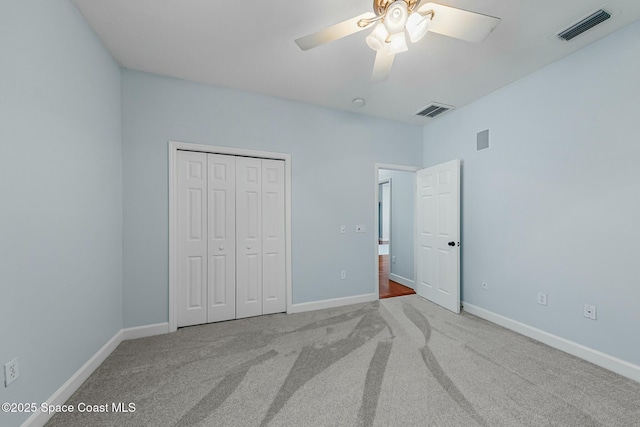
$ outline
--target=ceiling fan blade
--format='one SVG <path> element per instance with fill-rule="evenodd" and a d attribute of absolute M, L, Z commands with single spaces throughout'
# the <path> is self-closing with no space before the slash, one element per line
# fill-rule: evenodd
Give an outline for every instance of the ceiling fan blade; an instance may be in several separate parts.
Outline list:
<path fill-rule="evenodd" d="M 429 27 L 429 31 L 451 37 L 471 42 L 479 43 L 487 37 L 495 28 L 500 23 L 501 19 L 499 18 L 464 10 L 433 3 L 424 3 L 419 8 L 419 12 L 425 12 L 429 10 L 434 10 L 434 15 L 432 21 Z"/>
<path fill-rule="evenodd" d="M 369 26 L 369 24 L 364 27 L 358 26 L 358 21 L 365 19 L 371 19 L 376 17 L 375 13 L 368 12 L 350 19 L 334 25 L 315 33 L 299 38 L 295 40 L 296 44 L 304 51 L 358 32 L 363 30 Z"/>
<path fill-rule="evenodd" d="M 383 51 L 378 51 L 375 59 L 374 66 L 372 74 L 372 82 L 380 82 L 386 80 L 389 76 L 394 59 L 395 54 L 388 54 Z"/>

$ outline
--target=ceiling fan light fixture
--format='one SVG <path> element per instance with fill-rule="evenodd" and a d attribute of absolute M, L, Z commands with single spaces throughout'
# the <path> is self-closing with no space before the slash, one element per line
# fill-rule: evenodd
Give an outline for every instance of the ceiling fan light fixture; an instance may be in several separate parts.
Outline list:
<path fill-rule="evenodd" d="M 431 16 L 427 17 L 423 17 L 420 13 L 415 12 L 408 16 L 406 27 L 406 29 L 409 35 L 409 38 L 412 43 L 416 43 L 424 37 L 428 31 L 431 20 Z"/>
<path fill-rule="evenodd" d="M 383 23 L 379 23 L 374 29 L 372 33 L 366 38 L 366 42 L 368 46 L 372 49 L 376 51 L 380 51 L 385 49 L 385 41 L 389 35 Z"/>
<path fill-rule="evenodd" d="M 404 52 L 408 50 L 408 47 L 406 42 L 406 38 L 404 32 L 393 34 L 390 36 L 389 49 L 389 54 L 396 54 Z"/>
<path fill-rule="evenodd" d="M 500 22 L 500 18 L 469 11 L 436 3 L 423 3 L 423 0 L 373 0 L 374 12 L 367 12 L 295 40 L 296 44 L 304 51 L 359 32 L 369 28 L 371 32 L 366 38 L 366 42 L 376 53 L 373 72 L 371 78 L 373 82 L 382 82 L 388 77 L 396 54 L 407 51 L 407 36 L 413 44 L 423 38 L 428 31 L 470 42 L 479 43 L 491 33 Z M 433 22 L 435 15 L 439 16 L 438 20 Z"/>

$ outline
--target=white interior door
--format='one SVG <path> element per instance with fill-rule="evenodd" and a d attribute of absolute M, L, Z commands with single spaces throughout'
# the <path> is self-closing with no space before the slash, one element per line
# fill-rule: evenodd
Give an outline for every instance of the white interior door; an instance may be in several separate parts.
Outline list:
<path fill-rule="evenodd" d="M 285 271 L 286 267 L 285 254 L 285 186 L 284 161 L 262 159 L 262 166 L 262 256 L 263 270 L 262 274 L 263 282 L 263 314 L 276 313 L 286 311 L 286 276 Z"/>
<path fill-rule="evenodd" d="M 262 186 L 261 159 L 242 157 L 237 157 L 236 162 L 236 313 L 237 318 L 262 315 Z"/>
<path fill-rule="evenodd" d="M 177 156 L 178 164 L 177 170 L 178 222 L 178 327 L 203 323 L 207 323 L 207 213 L 207 154 L 179 151 Z"/>
<path fill-rule="evenodd" d="M 417 294 L 456 313 L 460 312 L 459 248 L 460 234 L 460 160 L 455 160 L 429 168 L 417 171 L 417 211 L 416 215 L 418 235 L 416 241 L 417 245 Z"/>
<path fill-rule="evenodd" d="M 235 272 L 236 266 L 236 238 L 235 233 L 236 197 L 236 157 L 232 156 L 215 154 L 207 154 L 208 168 L 208 268 L 208 299 L 207 322 L 213 322 L 234 319 L 236 314 L 236 276 Z"/>

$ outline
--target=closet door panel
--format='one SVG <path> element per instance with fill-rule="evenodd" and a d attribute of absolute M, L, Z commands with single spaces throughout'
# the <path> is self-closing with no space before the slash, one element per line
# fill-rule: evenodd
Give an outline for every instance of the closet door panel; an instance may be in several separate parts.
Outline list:
<path fill-rule="evenodd" d="M 236 162 L 236 318 L 262 315 L 262 184 L 261 159 L 237 157 Z"/>
<path fill-rule="evenodd" d="M 282 312 L 286 311 L 286 278 L 285 271 L 286 267 L 285 250 L 285 202 L 284 161 L 263 159 L 262 164 L 262 186 L 263 206 L 262 213 L 263 247 L 262 255 L 263 267 L 262 279 L 263 283 L 263 314 Z"/>
<path fill-rule="evenodd" d="M 213 322 L 234 319 L 236 314 L 235 273 L 235 258 L 236 254 L 235 235 L 235 226 L 236 158 L 232 156 L 213 154 L 207 154 L 208 166 L 208 309 L 207 322 Z"/>
<path fill-rule="evenodd" d="M 178 151 L 178 252 L 178 327 L 203 323 L 207 322 L 207 238 L 207 155 L 203 153 L 197 153 L 182 151 Z"/>

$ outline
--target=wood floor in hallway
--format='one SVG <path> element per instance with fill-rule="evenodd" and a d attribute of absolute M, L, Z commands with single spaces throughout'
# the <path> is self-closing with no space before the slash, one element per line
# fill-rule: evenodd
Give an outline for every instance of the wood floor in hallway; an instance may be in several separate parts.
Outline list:
<path fill-rule="evenodd" d="M 389 279 L 390 266 L 389 255 L 379 255 L 379 283 L 380 299 L 415 294 L 414 290 Z"/>

